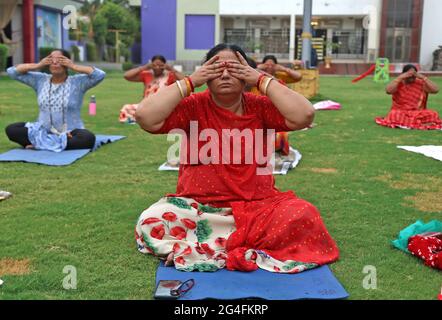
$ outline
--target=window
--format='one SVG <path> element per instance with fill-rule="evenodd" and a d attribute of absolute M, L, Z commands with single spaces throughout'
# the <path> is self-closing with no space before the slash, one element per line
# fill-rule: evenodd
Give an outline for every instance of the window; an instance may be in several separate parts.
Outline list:
<path fill-rule="evenodd" d="M 388 12 L 387 10 L 388 17 L 388 21 L 387 26 L 390 28 L 396 28 L 394 27 L 403 28 L 409 28 L 412 26 L 413 4 L 413 0 L 389 0 L 388 5 Z"/>
<path fill-rule="evenodd" d="M 365 48 L 366 30 L 362 29 L 358 29 L 356 30 L 337 30 L 333 31 L 333 43 L 339 43 L 340 47 L 333 50 L 333 54 L 354 55 L 354 56 L 361 55 L 365 54 Z"/>
<path fill-rule="evenodd" d="M 224 43 L 235 44 L 239 46 L 247 53 L 253 53 L 255 50 L 255 46 L 254 29 L 233 29 L 229 28 L 224 30 Z"/>

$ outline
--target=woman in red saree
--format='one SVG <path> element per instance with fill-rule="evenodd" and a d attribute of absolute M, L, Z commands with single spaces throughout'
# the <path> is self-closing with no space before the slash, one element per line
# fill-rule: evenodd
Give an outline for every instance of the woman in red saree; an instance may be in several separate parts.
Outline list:
<path fill-rule="evenodd" d="M 148 64 L 129 70 L 124 74 L 124 78 L 128 81 L 135 82 L 143 82 L 144 86 L 143 97 L 147 97 L 148 95 L 157 91 L 162 87 L 170 85 L 174 83 L 178 80 L 182 80 L 185 76 L 176 70 L 170 65 L 167 62 L 164 56 L 160 55 L 155 55 Z M 125 104 L 121 110 L 119 118 L 120 122 L 134 122 L 134 115 L 135 111 L 138 106 L 137 104 Z"/>
<path fill-rule="evenodd" d="M 165 259 L 181 271 L 214 271 L 226 267 L 230 270 L 252 271 L 261 268 L 272 272 L 295 273 L 336 261 L 339 255 L 338 249 L 323 223 L 318 210 L 310 203 L 297 197 L 292 191 L 282 192 L 276 188 L 271 166 L 259 156 L 255 157 L 260 148 L 268 151 L 262 153 L 263 158 L 274 153 L 266 148 L 273 145 L 275 131 L 290 131 L 303 129 L 311 123 L 314 117 L 314 109 L 307 99 L 270 77 L 261 74 L 247 64 L 245 53 L 237 46 L 221 44 L 209 51 L 205 64 L 189 77 L 144 99 L 136 113 L 137 122 L 145 130 L 153 134 L 182 133 L 182 141 L 179 177 L 176 192 L 168 195 L 144 211 L 137 222 L 135 234 L 139 252 L 152 254 Z M 244 92 L 245 85 L 256 85 L 264 95 L 260 96 Z M 207 83 L 208 88 L 205 92 L 190 95 L 192 90 Z"/>
<path fill-rule="evenodd" d="M 437 94 L 440 91 L 437 85 L 421 74 L 417 72 L 417 68 L 413 65 L 408 65 L 404 67 L 403 72 L 400 76 L 387 86 L 386 93 L 392 95 L 393 103 L 392 108 L 389 114 L 384 118 L 379 117 L 375 119 L 376 123 L 380 125 L 392 128 L 402 128 L 424 130 L 441 130 L 442 124 L 438 112 L 427 109 L 428 94 Z"/>
<path fill-rule="evenodd" d="M 266 55 L 263 59 L 262 63 L 257 66 L 258 70 L 268 74 L 277 78 L 280 83 L 285 85 L 290 83 L 294 83 L 298 82 L 302 80 L 302 74 L 292 69 L 283 66 L 279 64 L 277 58 L 273 55 Z M 276 134 L 275 145 L 275 151 L 280 152 L 281 155 L 286 156 L 290 155 L 290 148 L 289 137 L 288 132 L 279 132 Z M 255 87 L 252 93 L 260 94 L 259 90 Z"/>

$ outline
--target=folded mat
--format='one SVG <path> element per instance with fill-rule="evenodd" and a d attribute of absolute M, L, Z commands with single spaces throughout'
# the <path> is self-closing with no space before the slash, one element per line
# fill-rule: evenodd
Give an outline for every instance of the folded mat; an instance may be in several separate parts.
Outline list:
<path fill-rule="evenodd" d="M 442 161 L 442 146 L 426 145 L 417 147 L 413 146 L 398 146 L 399 149 L 401 149 L 412 152 L 416 153 L 421 154 L 427 157 L 432 158 L 436 160 Z"/>
<path fill-rule="evenodd" d="M 14 149 L 0 155 L 0 162 L 22 162 L 35 163 L 52 166 L 62 166 L 69 165 L 88 154 L 89 152 L 94 151 L 103 145 L 117 141 L 126 137 L 122 136 L 118 136 L 96 135 L 96 142 L 93 149 L 66 150 L 61 152 L 56 152 L 40 150 L 20 149 Z"/>
<path fill-rule="evenodd" d="M 409 254 L 408 245 L 408 239 L 416 235 L 425 233 L 430 232 L 442 232 L 442 221 L 436 220 L 431 221 L 426 224 L 423 221 L 419 220 L 414 223 L 401 231 L 400 232 L 398 238 L 391 242 L 396 248 L 405 252 Z"/>
<path fill-rule="evenodd" d="M 247 273 L 223 269 L 216 272 L 184 272 L 176 270 L 174 267 L 165 267 L 162 262 L 157 270 L 156 277 L 157 284 L 161 280 L 178 280 L 185 281 L 189 279 L 195 279 L 195 286 L 183 296 L 179 300 L 191 300 L 214 299 L 224 300 L 245 299 L 284 300 L 317 299 L 323 300 L 340 299 L 344 299 L 349 296 L 343 287 L 335 277 L 327 265 L 297 274 L 281 274 L 268 272 L 260 269 L 251 273 Z"/>
<path fill-rule="evenodd" d="M 322 101 L 314 104 L 313 107 L 316 108 L 314 109 L 319 111 L 322 110 L 341 110 L 342 108 L 341 104 L 337 102 L 335 102 L 331 100 L 325 100 L 327 101 Z"/>

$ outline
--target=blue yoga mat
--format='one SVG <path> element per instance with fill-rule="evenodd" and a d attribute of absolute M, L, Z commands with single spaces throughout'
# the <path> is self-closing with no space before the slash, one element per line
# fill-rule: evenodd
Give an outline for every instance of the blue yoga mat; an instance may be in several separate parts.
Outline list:
<path fill-rule="evenodd" d="M 69 165 L 88 154 L 89 152 L 94 151 L 103 145 L 117 141 L 126 137 L 122 136 L 118 136 L 96 135 L 96 142 L 94 148 L 92 149 L 67 150 L 60 152 L 55 152 L 39 150 L 21 149 L 14 149 L 0 155 L 0 162 L 24 162 L 41 164 L 51 166 L 64 166 Z"/>
<path fill-rule="evenodd" d="M 279 274 L 266 271 L 260 269 L 250 273 L 245 273 L 223 269 L 213 273 L 207 272 L 190 272 L 192 273 L 178 271 L 173 267 L 165 267 L 162 262 L 160 266 L 157 270 L 156 277 L 157 285 L 159 280 L 178 280 L 185 281 L 189 279 L 195 279 L 195 286 L 179 300 L 191 300 L 214 299 L 224 300 L 247 299 L 286 300 L 317 299 L 325 300 L 340 299 L 344 299 L 349 296 L 347 292 L 335 277 L 328 266 L 324 266 L 297 274 Z"/>

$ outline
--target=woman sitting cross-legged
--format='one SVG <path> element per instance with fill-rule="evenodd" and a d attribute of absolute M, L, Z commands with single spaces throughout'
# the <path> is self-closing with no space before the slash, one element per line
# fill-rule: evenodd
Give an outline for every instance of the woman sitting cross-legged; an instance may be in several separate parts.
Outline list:
<path fill-rule="evenodd" d="M 302 74 L 296 71 L 278 64 L 277 58 L 273 55 L 268 55 L 263 58 L 263 62 L 257 66 L 258 69 L 271 75 L 276 77 L 280 76 L 284 76 L 286 80 L 281 82 L 283 83 L 287 82 L 288 83 L 293 83 L 298 82 L 302 80 Z"/>
<path fill-rule="evenodd" d="M 175 83 L 175 81 L 184 79 L 184 75 L 176 70 L 173 66 L 169 65 L 165 57 L 161 55 L 155 55 L 148 64 L 127 71 L 124 75 L 125 79 L 132 82 L 144 82 L 144 92 L 143 97 L 147 97 L 149 94 L 154 93 L 161 88 Z M 135 104 L 125 104 L 120 111 L 119 120 L 122 123 L 128 122 L 130 123 L 134 123 L 134 114 L 139 105 Z"/>
<path fill-rule="evenodd" d="M 423 75 L 417 72 L 417 68 L 413 65 L 408 65 L 403 68 L 403 73 L 386 87 L 386 93 L 392 95 L 393 102 L 391 110 L 385 119 L 379 117 L 375 119 L 376 123 L 383 126 L 394 128 L 398 127 L 403 128 L 423 130 L 438 130 L 442 128 L 442 122 L 437 111 L 427 109 L 428 94 L 435 94 L 439 92 L 438 86 Z"/>
<path fill-rule="evenodd" d="M 209 51 L 204 65 L 190 76 L 145 98 L 136 112 L 136 120 L 143 129 L 153 134 L 182 133 L 180 169 L 176 193 L 167 195 L 142 213 L 136 226 L 135 235 L 139 251 L 156 255 L 182 271 L 214 271 L 226 267 L 230 270 L 252 271 L 260 268 L 273 272 L 296 273 L 338 260 L 339 252 L 337 246 L 327 231 L 318 211 L 312 204 L 297 197 L 292 191 L 282 192 L 276 189 L 271 167 L 267 158 L 274 153 L 267 148 L 273 145 L 275 131 L 289 131 L 303 129 L 311 123 L 314 117 L 314 109 L 308 100 L 268 76 L 261 74 L 247 64 L 245 53 L 237 46 L 220 44 Z M 257 85 L 264 95 L 260 96 L 244 92 L 245 85 Z M 208 88 L 205 92 L 190 95 L 194 88 L 207 84 Z"/>
<path fill-rule="evenodd" d="M 271 76 L 276 77 L 281 84 L 285 85 L 289 83 L 294 83 L 298 82 L 302 80 L 302 74 L 294 70 L 285 67 L 279 64 L 277 58 L 273 55 L 266 55 L 263 59 L 262 64 L 257 66 L 257 70 L 261 72 L 266 73 Z M 290 148 L 289 137 L 288 132 L 277 132 L 275 143 L 278 157 L 285 156 L 289 156 L 291 151 L 290 152 Z M 254 87 L 251 92 L 259 95 L 261 94 L 258 88 Z"/>
<path fill-rule="evenodd" d="M 96 85 L 104 79 L 106 73 L 97 68 L 75 65 L 70 59 L 69 53 L 63 50 L 54 50 L 50 55 L 36 64 L 21 64 L 14 67 L 10 67 L 7 71 L 10 77 L 31 87 L 36 91 L 39 110 L 39 115 L 36 122 L 22 122 L 12 124 L 6 127 L 6 134 L 10 140 L 19 144 L 26 148 L 59 152 L 72 149 L 90 149 L 94 147 L 96 138 L 93 133 L 85 129 L 80 114 L 85 92 Z M 49 67 L 50 74 L 34 71 Z M 68 76 L 69 69 L 80 74 Z"/>

